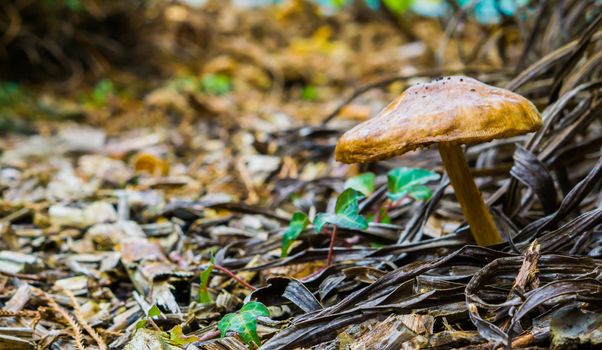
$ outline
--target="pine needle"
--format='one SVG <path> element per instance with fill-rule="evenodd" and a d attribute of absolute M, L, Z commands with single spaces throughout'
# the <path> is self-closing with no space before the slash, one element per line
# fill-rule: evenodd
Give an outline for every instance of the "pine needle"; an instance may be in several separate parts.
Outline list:
<path fill-rule="evenodd" d="M 102 338 L 95 330 L 86 320 L 81 312 L 81 308 L 74 295 L 70 290 L 64 289 L 63 292 L 67 295 L 71 302 L 71 304 L 74 310 L 74 314 L 77 320 L 81 325 L 96 342 L 100 350 L 107 350 L 107 346 Z"/>
<path fill-rule="evenodd" d="M 75 342 L 76 348 L 79 350 L 86 350 L 83 341 L 83 335 L 80 326 L 74 318 L 51 297 L 43 291 L 37 288 L 33 288 L 34 293 L 43 299 L 47 302 L 48 306 L 58 313 L 66 322 L 72 330 L 72 335 Z"/>

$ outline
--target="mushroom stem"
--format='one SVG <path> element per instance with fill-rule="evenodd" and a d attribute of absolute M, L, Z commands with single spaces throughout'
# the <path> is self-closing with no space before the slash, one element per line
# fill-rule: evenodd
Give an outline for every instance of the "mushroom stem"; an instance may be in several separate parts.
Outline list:
<path fill-rule="evenodd" d="M 471 231 L 475 240 L 478 245 L 485 246 L 491 245 L 502 242 L 501 236 L 485 203 L 470 173 L 462 148 L 458 145 L 439 143 L 438 149 L 449 177 L 457 198 L 460 203 L 465 217 L 470 226 Z"/>

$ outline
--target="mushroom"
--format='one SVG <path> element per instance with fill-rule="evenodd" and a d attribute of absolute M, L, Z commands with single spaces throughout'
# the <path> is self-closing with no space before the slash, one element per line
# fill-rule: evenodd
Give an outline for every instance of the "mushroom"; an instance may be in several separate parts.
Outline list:
<path fill-rule="evenodd" d="M 491 245 L 501 242 L 501 236 L 485 203 L 470 173 L 461 145 L 471 145 L 528 133 L 538 130 L 542 124 L 541 117 L 535 106 L 525 98 L 508 90 L 487 85 L 471 78 L 459 76 L 436 79 L 428 83 L 414 85 L 406 90 L 375 117 L 360 124 L 345 133 L 336 144 L 336 160 L 346 163 L 362 163 L 388 159 L 416 149 L 436 144 L 456 195 L 477 245 Z"/>

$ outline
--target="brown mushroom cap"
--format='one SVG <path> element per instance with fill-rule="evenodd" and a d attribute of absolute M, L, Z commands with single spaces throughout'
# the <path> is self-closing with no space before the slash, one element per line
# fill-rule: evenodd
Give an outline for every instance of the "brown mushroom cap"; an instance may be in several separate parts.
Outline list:
<path fill-rule="evenodd" d="M 337 143 L 335 154 L 337 160 L 346 163 L 362 163 L 387 159 L 423 147 L 442 142 L 453 144 L 475 144 L 523 134 L 535 131 L 541 127 L 541 117 L 535 106 L 527 99 L 508 90 L 487 85 L 469 77 L 456 76 L 440 78 L 428 83 L 414 85 L 406 90 L 375 117 L 360 124 L 345 133 Z"/>

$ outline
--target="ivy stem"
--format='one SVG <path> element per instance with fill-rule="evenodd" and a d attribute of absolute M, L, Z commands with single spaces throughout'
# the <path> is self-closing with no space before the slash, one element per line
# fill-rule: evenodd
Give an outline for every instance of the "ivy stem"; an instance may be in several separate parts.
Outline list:
<path fill-rule="evenodd" d="M 333 228 L 331 232 L 331 238 L 329 248 L 326 265 L 327 267 L 331 265 L 333 261 L 333 253 L 335 240 L 336 236 L 336 232 L 337 226 L 333 224 Z"/>
<path fill-rule="evenodd" d="M 380 207 L 377 207 L 374 211 L 374 223 L 379 223 L 380 221 L 380 211 L 381 213 Z"/>
<path fill-rule="evenodd" d="M 214 268 L 227 274 L 228 275 L 237 282 L 247 288 L 253 291 L 257 289 L 257 288 L 253 286 L 239 277 L 234 273 L 228 269 L 220 265 L 216 264 L 213 264 Z"/>

